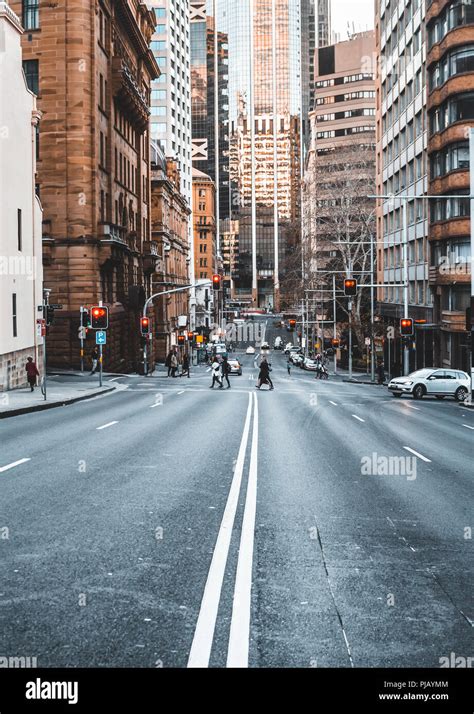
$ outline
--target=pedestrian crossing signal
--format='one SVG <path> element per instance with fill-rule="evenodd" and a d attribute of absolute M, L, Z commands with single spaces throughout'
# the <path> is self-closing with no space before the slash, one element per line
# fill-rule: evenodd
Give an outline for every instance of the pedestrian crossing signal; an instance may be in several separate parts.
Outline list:
<path fill-rule="evenodd" d="M 409 318 L 402 318 L 400 321 L 400 332 L 402 336 L 412 336 L 414 333 L 414 323 L 413 319 Z"/>
<path fill-rule="evenodd" d="M 92 329 L 100 330 L 104 330 L 108 328 L 108 308 L 101 306 L 96 306 L 91 308 L 91 325 Z"/>
<path fill-rule="evenodd" d="M 357 280 L 350 278 L 348 278 L 344 280 L 344 292 L 346 296 L 356 296 L 357 292 Z"/>
<path fill-rule="evenodd" d="M 142 318 L 141 316 L 140 322 L 141 334 L 144 336 L 149 334 L 150 330 L 150 321 L 148 317 L 143 316 Z"/>

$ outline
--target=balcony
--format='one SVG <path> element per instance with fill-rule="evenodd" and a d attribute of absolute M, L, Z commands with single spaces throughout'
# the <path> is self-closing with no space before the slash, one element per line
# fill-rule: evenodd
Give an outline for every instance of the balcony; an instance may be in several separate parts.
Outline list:
<path fill-rule="evenodd" d="M 103 241 L 109 241 L 128 247 L 128 242 L 126 236 L 126 230 L 124 227 L 120 226 L 110 223 L 103 223 L 99 225 L 99 238 Z"/>
<path fill-rule="evenodd" d="M 441 313 L 441 322 L 440 326 L 442 330 L 452 332 L 460 333 L 465 331 L 466 319 L 466 315 L 464 311 L 443 310 Z"/>
<path fill-rule="evenodd" d="M 114 95 L 118 98 L 125 110 L 128 116 L 132 118 L 135 124 L 139 126 L 143 132 L 148 128 L 149 115 L 149 110 L 146 97 L 144 93 L 140 88 L 132 73 L 126 63 L 121 57 L 115 56 L 112 60 L 112 90 Z"/>
<path fill-rule="evenodd" d="M 470 284 L 470 268 L 469 263 L 463 262 L 453 263 L 436 266 L 430 266 L 429 271 L 429 285 L 432 286 L 441 285 L 466 284 Z"/>

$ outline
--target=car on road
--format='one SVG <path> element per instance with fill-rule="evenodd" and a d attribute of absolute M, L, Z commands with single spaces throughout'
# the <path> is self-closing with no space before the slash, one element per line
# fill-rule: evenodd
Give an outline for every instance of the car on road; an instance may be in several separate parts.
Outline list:
<path fill-rule="evenodd" d="M 296 366 L 301 367 L 304 360 L 304 355 L 303 355 L 298 352 L 292 351 L 289 356 L 289 360 L 292 364 Z"/>
<path fill-rule="evenodd" d="M 260 347 L 261 351 L 266 352 L 270 351 L 270 345 L 268 344 L 269 343 L 265 341 L 263 342 L 262 342 Z"/>
<path fill-rule="evenodd" d="M 290 350 L 294 349 L 293 348 L 293 343 L 290 342 L 285 345 L 284 352 L 285 354 L 289 354 Z"/>
<path fill-rule="evenodd" d="M 307 371 L 317 371 L 317 365 L 316 361 L 309 358 L 305 358 L 302 365 L 301 364 L 302 369 L 306 370 Z"/>
<path fill-rule="evenodd" d="M 223 356 L 227 355 L 227 347 L 225 343 L 217 343 L 212 346 L 215 350 L 215 354 Z"/>
<path fill-rule="evenodd" d="M 414 372 L 406 376 L 398 377 L 394 378 L 389 382 L 388 387 L 394 397 L 400 397 L 404 394 L 409 394 L 415 399 L 421 399 L 425 396 L 435 396 L 438 400 L 448 396 L 454 397 L 457 401 L 464 401 L 468 395 L 471 388 L 471 381 L 468 374 L 460 370 L 429 368 L 425 368 Z"/>
<path fill-rule="evenodd" d="M 228 359 L 228 364 L 230 368 L 229 374 L 235 374 L 241 376 L 242 374 L 242 366 L 238 359 L 233 358 L 229 358 L 231 359 Z"/>
<path fill-rule="evenodd" d="M 246 354 L 255 354 L 255 347 L 251 346 L 248 346 L 246 350 Z"/>
<path fill-rule="evenodd" d="M 282 338 L 279 336 L 277 336 L 274 341 L 274 348 L 275 350 L 279 350 L 283 349 L 283 347 Z"/>

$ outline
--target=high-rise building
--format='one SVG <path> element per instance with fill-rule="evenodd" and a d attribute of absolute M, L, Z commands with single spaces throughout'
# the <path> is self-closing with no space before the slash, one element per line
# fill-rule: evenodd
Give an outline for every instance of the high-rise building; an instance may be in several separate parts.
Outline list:
<path fill-rule="evenodd" d="M 38 188 L 43 210 L 43 249 L 45 284 L 51 291 L 51 302 L 62 304 L 48 337 L 48 360 L 51 365 L 69 367 L 79 365 L 80 342 L 77 336 L 81 305 L 90 306 L 101 300 L 109 307 L 109 329 L 104 358 L 106 370 L 125 371 L 138 368 L 141 356 L 138 316 L 149 291 L 156 258 L 150 238 L 150 167 L 149 114 L 151 83 L 160 72 L 149 46 L 156 21 L 154 13 L 142 2 L 115 0 L 107 3 L 44 3 L 15 1 L 10 5 L 22 18 L 25 32 L 22 38 L 24 69 L 27 82 L 34 93 L 43 116 L 39 126 L 38 162 Z"/>
<path fill-rule="evenodd" d="M 27 385 L 25 366 L 28 357 L 32 357 L 42 370 L 43 340 L 41 328 L 36 322 L 44 316 L 36 309 L 43 301 L 42 289 L 43 283 L 41 233 L 42 214 L 40 201 L 35 194 L 35 163 L 36 131 L 40 115 L 36 108 L 36 96 L 27 88 L 22 68 L 21 36 L 23 32 L 19 18 L 5 2 L 0 2 L 0 47 L 2 54 L 0 65 L 0 121 L 2 140 L 0 170 L 0 193 L 2 204 L 0 218 L 0 391 Z"/>
<path fill-rule="evenodd" d="M 211 1 L 191 0 L 191 76 L 193 165 L 199 170 L 209 175 L 216 184 L 219 204 L 219 219 L 224 220 L 230 216 L 229 171 L 229 149 L 228 60 L 228 39 L 226 33 L 219 31 L 213 13 L 217 4 Z M 216 157 L 216 146 L 218 142 L 218 149 Z"/>
<path fill-rule="evenodd" d="M 470 159 L 468 129 L 474 126 L 474 6 L 470 2 L 438 3 L 428 4 L 426 13 L 428 112 L 429 194 L 441 197 L 430 201 L 429 234 L 431 253 L 429 276 L 434 298 L 434 320 L 437 326 L 435 344 L 435 364 L 468 370 L 470 366 L 468 340 L 469 334 L 466 330 L 466 309 L 470 303 L 471 288 L 470 203 Z"/>
<path fill-rule="evenodd" d="M 301 46 L 302 104 L 302 134 L 304 141 L 304 149 L 308 150 L 311 135 L 309 117 L 309 113 L 314 107 L 315 79 L 315 66 L 316 50 L 331 44 L 331 28 L 330 5 L 329 0 L 301 0 Z"/>
<path fill-rule="evenodd" d="M 268 306 L 279 303 L 279 278 L 286 251 L 286 235 L 290 225 L 297 223 L 299 215 L 302 92 L 301 87 L 301 13 L 300 0 L 253 0 L 249 2 L 229 0 L 226 14 L 229 50 L 230 163 L 232 219 L 239 220 L 239 279 L 236 286 L 237 294 L 252 296 L 255 304 Z"/>
<path fill-rule="evenodd" d="M 416 327 L 416 350 L 410 350 L 410 368 L 432 366 L 434 341 L 432 293 L 429 284 L 428 201 L 413 197 L 424 195 L 428 189 L 426 100 L 424 23 L 425 19 L 425 3 L 420 0 L 378 0 L 376 4 L 376 56 L 381 59 L 377 62 L 377 194 L 390 197 L 377 202 L 377 283 L 386 286 L 378 289 L 378 310 L 387 327 L 398 328 L 400 318 L 404 316 L 406 298 L 409 305 L 409 316 L 425 322 Z M 386 365 L 391 373 L 402 371 L 401 339 L 386 340 Z M 408 294 L 404 293 L 405 272 L 404 247 L 407 237 L 407 262 Z M 387 358 L 390 342 L 390 364 Z"/>
<path fill-rule="evenodd" d="M 173 158 L 178 162 L 181 180 L 181 190 L 191 207 L 192 193 L 192 154 L 191 131 L 191 81 L 190 58 L 190 15 L 189 0 L 147 0 L 147 4 L 154 9 L 157 17 L 157 24 L 151 43 L 151 47 L 161 72 L 160 76 L 153 81 L 151 99 L 151 138 L 160 142 L 166 157 Z"/>
<path fill-rule="evenodd" d="M 214 304 L 213 291 L 211 284 L 213 274 L 218 272 L 218 258 L 216 240 L 216 194 L 215 185 L 210 176 L 193 167 L 193 208 L 195 277 L 198 287 L 196 291 L 196 327 L 210 327 Z"/>

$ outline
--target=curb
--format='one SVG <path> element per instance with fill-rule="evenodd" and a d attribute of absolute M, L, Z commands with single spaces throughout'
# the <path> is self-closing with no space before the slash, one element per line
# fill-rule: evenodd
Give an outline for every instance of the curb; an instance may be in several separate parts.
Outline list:
<path fill-rule="evenodd" d="M 366 380 L 365 381 L 354 379 L 342 379 L 342 382 L 353 384 L 369 385 L 376 386 L 388 386 L 388 382 L 384 382 L 383 385 L 378 384 L 378 382 L 374 382 Z"/>
<path fill-rule="evenodd" d="M 46 402 L 37 405 L 26 407 L 22 407 L 6 411 L 0 412 L 0 419 L 21 415 L 38 411 L 41 411 L 63 406 L 90 399 L 97 396 L 115 391 L 116 387 L 110 387 L 88 394 L 50 403 Z"/>

